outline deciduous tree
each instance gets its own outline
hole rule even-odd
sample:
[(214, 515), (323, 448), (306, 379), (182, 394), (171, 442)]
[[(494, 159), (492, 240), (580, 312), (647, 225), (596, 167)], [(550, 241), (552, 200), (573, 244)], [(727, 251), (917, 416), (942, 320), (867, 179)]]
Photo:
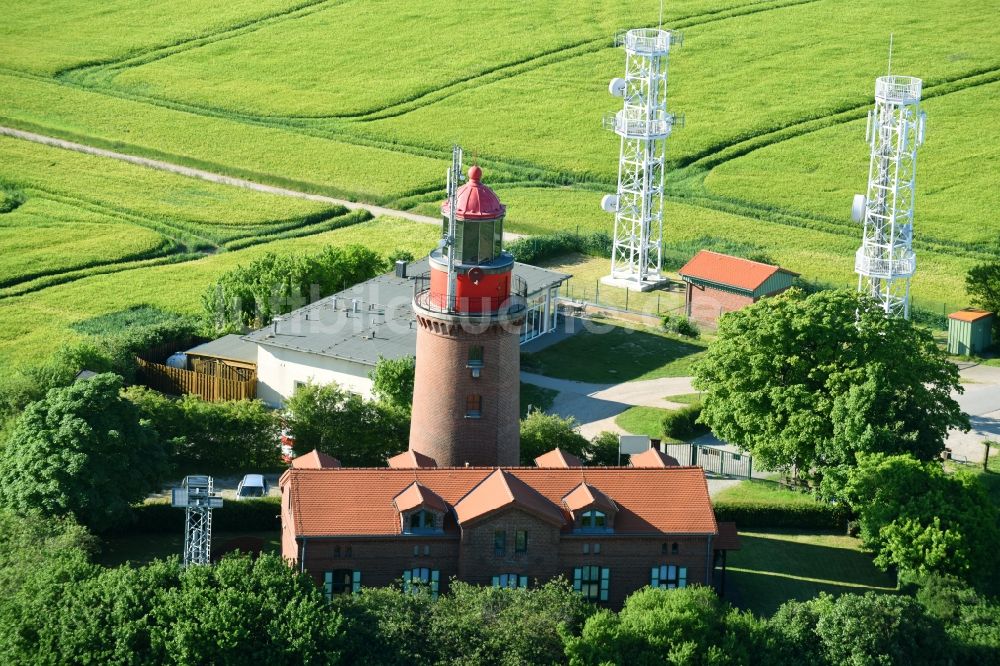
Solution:
[(761, 468), (824, 472), (833, 467), (853, 465), (857, 452), (911, 453), (926, 461), (942, 452), (948, 428), (968, 428), (968, 420), (950, 394), (961, 389), (957, 368), (947, 360), (928, 332), (901, 318), (888, 318), (870, 299), (845, 291), (823, 291), (808, 296), (795, 289), (780, 296), (767, 298), (743, 310), (725, 315), (720, 321), (718, 338), (695, 368), (695, 387), (705, 392), (701, 419), (721, 438), (750, 451)]
[(105, 373), (67, 387), (49, 390), (45, 398), (28, 406), (12, 428), (7, 443), (0, 452), (0, 503), (15, 511), (36, 511), (45, 516), (71, 515), (81, 523), (97, 531), (102, 531), (128, 518), (131, 503), (141, 499), (158, 487), (167, 469), (164, 447), (152, 429), (141, 423), (138, 408), (120, 395), (123, 380), (117, 374)]

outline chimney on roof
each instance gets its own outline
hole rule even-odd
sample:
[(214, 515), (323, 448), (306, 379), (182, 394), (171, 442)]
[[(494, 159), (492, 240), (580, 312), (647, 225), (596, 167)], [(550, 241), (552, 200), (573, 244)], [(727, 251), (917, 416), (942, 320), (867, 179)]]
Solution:
[(354, 298), (351, 302), (353, 311), (356, 313), (360, 312), (360, 304), (359, 299)]
[(273, 335), (277, 335), (278, 333), (278, 325), (281, 320), (279, 317), (275, 317), (272, 321), (273, 329)]
[(397, 260), (395, 263), (395, 273), (396, 277), (405, 279), (407, 276), (407, 269), (408, 265), (407, 261), (403, 260)]

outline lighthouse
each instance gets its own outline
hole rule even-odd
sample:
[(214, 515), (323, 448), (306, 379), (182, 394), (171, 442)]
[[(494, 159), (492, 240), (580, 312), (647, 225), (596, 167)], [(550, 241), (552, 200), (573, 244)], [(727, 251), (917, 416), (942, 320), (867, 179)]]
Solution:
[(483, 170), (477, 165), (469, 169), (467, 182), (462, 184), (461, 150), (456, 148), (448, 179), (448, 199), (442, 204), (443, 232), (438, 248), (429, 255), (430, 271), (415, 281), (413, 304), (417, 326), (416, 369), (409, 450), (432, 457), (439, 466), (515, 466), (519, 464), (519, 334), (526, 310), (526, 286), (523, 280), (513, 275), (514, 257), (503, 250), (503, 223), (506, 209), (492, 189), (483, 184)]

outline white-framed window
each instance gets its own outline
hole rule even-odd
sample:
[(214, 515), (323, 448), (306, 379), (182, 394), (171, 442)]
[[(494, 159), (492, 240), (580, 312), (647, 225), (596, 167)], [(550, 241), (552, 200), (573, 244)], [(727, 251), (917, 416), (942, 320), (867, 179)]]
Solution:
[(361, 572), (357, 570), (338, 569), (324, 572), (324, 593), (328, 599), (335, 595), (357, 592), (360, 590), (361, 582)]
[(583, 512), (581, 516), (579, 529), (583, 531), (604, 531), (608, 530), (608, 523), (607, 516), (604, 512), (594, 509)]
[(609, 568), (596, 566), (582, 566), (574, 569), (573, 585), (575, 590), (581, 593), (585, 599), (592, 601), (608, 601), (608, 596), (610, 573)]
[(416, 590), (425, 587), (430, 590), (433, 599), (437, 599), (439, 588), (439, 571), (419, 567), (403, 571), (403, 588), (405, 593), (412, 593)]
[(440, 532), (442, 527), (439, 523), (438, 518), (434, 512), (424, 509), (420, 509), (409, 514), (406, 518), (404, 532), (410, 534), (414, 534)]
[(670, 589), (686, 587), (687, 579), (687, 568), (674, 565), (660, 565), (651, 569), (651, 587)]
[(528, 585), (528, 578), (525, 576), (514, 574), (500, 574), (502, 575), (492, 577), (492, 586), (495, 587), (516, 589), (517, 588), (526, 588)]
[(468, 395), (466, 399), (466, 412), (465, 414), (466, 418), (480, 418), (482, 413), (482, 397), (479, 395)]

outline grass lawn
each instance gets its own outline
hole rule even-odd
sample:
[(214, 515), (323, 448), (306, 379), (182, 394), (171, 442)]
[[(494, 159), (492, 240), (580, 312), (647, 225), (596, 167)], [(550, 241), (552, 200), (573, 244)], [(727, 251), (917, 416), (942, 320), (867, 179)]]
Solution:
[[(162, 534), (141, 534), (110, 538), (104, 541), (101, 546), (101, 552), (94, 558), (98, 563), (107, 566), (116, 566), (129, 562), (138, 565), (146, 564), (155, 559), (163, 559), (174, 555), (181, 557), (183, 550), (184, 535), (181, 530), (176, 533)], [(223, 547), (229, 540), (239, 537), (253, 537), (263, 539), (265, 543), (264, 552), (280, 554), (280, 531), (267, 531), (265, 532), (213, 532), (213, 551)]]
[(693, 393), (674, 395), (667, 396), (663, 398), (665, 401), (674, 403), (685, 404), (693, 404), (701, 402), (703, 393), (697, 392), (698, 393)]
[(875, 569), (871, 556), (860, 551), (860, 541), (855, 538), (831, 533), (798, 533), (775, 531), (771, 532), (741, 532), (742, 550), (729, 553), (727, 562), (726, 597), (736, 605), (768, 617), (784, 602), (792, 599), (807, 600), (825, 591), (832, 594), (861, 593), (870, 590), (889, 592), (896, 590), (895, 576)]
[(684, 376), (690, 375), (692, 364), (706, 346), (700, 342), (683, 339), (644, 327), (635, 327), (595, 320), (585, 320), (584, 329), (572, 336), (539, 352), (523, 355), (524, 369), (548, 376), (585, 382), (604, 383), (617, 383), (629, 380)]
[[(562, 288), (560, 294), (576, 300), (581, 300), (613, 308), (655, 315), (661, 315), (684, 308), (684, 293), (679, 288), (674, 291), (657, 290), (646, 292), (631, 292), (626, 289), (600, 284), (600, 279), (610, 273), (610, 259), (574, 253), (538, 263), (543, 267), (556, 271), (573, 275)], [(605, 230), (610, 231), (613, 225), (613, 220), (609, 219)], [(673, 276), (674, 281), (679, 282), (679, 277)]]
[(520, 411), (522, 419), (528, 414), (529, 407), (543, 411), (548, 411), (551, 407), (555, 398), (559, 392), (555, 390), (542, 387), (533, 384), (521, 382), (520, 385)]
[(617, 416), (615, 422), (618, 426), (635, 435), (644, 435), (654, 438), (663, 438), (662, 419), (671, 410), (642, 406), (633, 406)]
[(713, 499), (717, 501), (722, 501), (736, 503), (762, 503), (788, 505), (810, 505), (816, 503), (816, 499), (810, 494), (786, 488), (774, 482), (753, 479), (745, 481), (720, 491)]

